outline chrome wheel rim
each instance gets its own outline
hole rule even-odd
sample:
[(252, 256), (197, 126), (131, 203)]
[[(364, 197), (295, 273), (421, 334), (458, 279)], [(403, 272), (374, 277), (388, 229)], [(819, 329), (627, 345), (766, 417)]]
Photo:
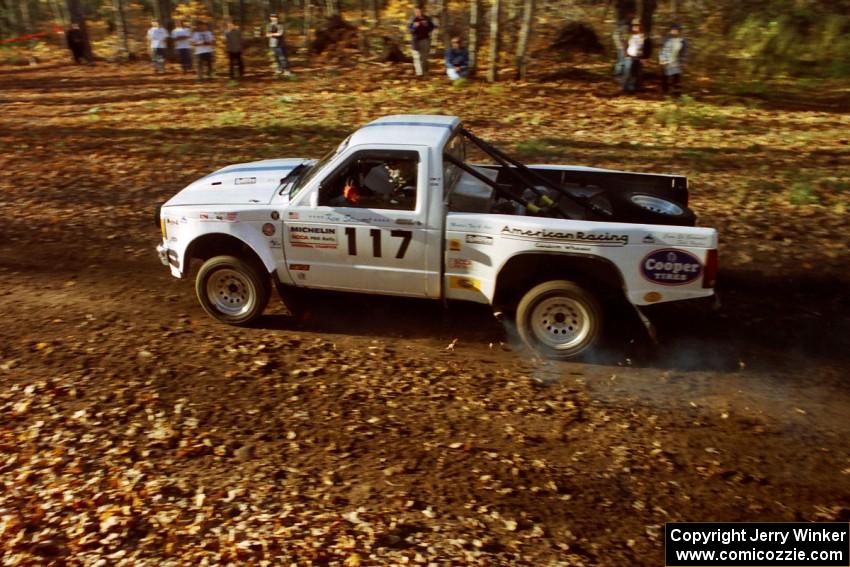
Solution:
[(206, 286), (207, 299), (216, 310), (228, 316), (238, 316), (243, 315), (252, 309), (256, 301), (256, 294), (253, 286), (249, 279), (239, 271), (225, 268), (215, 271), (208, 279)]
[(545, 345), (556, 350), (566, 350), (574, 347), (586, 339), (591, 330), (591, 319), (588, 311), (582, 303), (572, 298), (561, 296), (547, 298), (541, 301), (533, 308), (531, 315), (531, 328), (537, 338)]
[(630, 200), (635, 204), (647, 210), (660, 214), (675, 216), (683, 214), (683, 209), (675, 203), (668, 200), (648, 195), (633, 195)]

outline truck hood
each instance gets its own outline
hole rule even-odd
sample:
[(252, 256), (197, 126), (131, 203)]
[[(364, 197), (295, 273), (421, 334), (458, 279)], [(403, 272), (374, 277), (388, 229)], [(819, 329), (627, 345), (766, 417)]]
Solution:
[(274, 159), (230, 165), (193, 182), (167, 201), (164, 206), (197, 205), (269, 204), (281, 181), (295, 167), (310, 160), (296, 158), (294, 159)]

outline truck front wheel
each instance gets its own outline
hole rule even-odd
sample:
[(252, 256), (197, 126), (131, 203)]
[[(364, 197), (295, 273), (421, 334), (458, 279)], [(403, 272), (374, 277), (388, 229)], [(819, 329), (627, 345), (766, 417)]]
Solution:
[(602, 310), (594, 296), (573, 282), (564, 280), (553, 280), (536, 286), (527, 292), (519, 303), (516, 315), (517, 330), (523, 341), (529, 346), (547, 358), (564, 360), (575, 357), (592, 346), (601, 333)]
[(261, 316), (268, 302), (270, 294), (270, 279), (262, 274), (256, 267), (242, 259), (232, 256), (216, 256), (206, 261), (199, 271), (196, 280), (196, 293), (203, 309), (215, 319), (231, 325), (247, 325)]

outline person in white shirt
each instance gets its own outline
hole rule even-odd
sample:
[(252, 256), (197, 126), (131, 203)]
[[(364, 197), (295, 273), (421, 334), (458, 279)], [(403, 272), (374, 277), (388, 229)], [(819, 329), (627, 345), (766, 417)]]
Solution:
[(169, 35), (168, 31), (161, 27), (157, 20), (151, 20), (151, 27), (147, 33), (147, 38), (149, 43), (151, 59), (155, 73), (164, 73), (164, 69), (167, 41)]
[(192, 34), (191, 43), (194, 47), (198, 77), (199, 81), (204, 78), (204, 66), (207, 69), (206, 74), (207, 78), (212, 78), (213, 51), (214, 37), (208, 26), (205, 22), (198, 22), (196, 29)]
[(687, 56), (688, 44), (686, 40), (682, 35), (681, 26), (675, 23), (670, 26), (669, 33), (665, 40), (659, 56), (659, 62), (662, 67), (662, 91), (667, 95), (672, 85), (672, 93), (675, 98), (681, 96), (681, 80), (682, 68)]
[(626, 44), (626, 55), (622, 87), (625, 92), (634, 92), (638, 90), (640, 86), (641, 72), (641, 59), (643, 58), (646, 45), (646, 38), (639, 23), (634, 23)]
[(186, 21), (181, 21), (179, 26), (171, 32), (171, 36), (174, 41), (179, 60), (182, 66), (184, 73), (189, 73), (192, 69), (192, 54), (190, 41), (192, 36), (192, 32), (189, 28)]

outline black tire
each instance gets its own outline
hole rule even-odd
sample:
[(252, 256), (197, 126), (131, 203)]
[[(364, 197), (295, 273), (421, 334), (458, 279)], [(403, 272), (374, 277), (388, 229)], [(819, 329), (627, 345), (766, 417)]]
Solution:
[(248, 325), (261, 316), (268, 303), (270, 295), (270, 279), (251, 263), (233, 256), (216, 256), (206, 261), (198, 272), (195, 286), (197, 296), (202, 307), (212, 317), (227, 324), (241, 326)]
[(547, 358), (562, 360), (573, 358), (590, 349), (601, 334), (603, 314), (600, 304), (592, 294), (573, 282), (564, 280), (553, 280), (534, 287), (523, 296), (518, 305), (516, 315), (517, 330), (521, 339), (531, 348)]
[(696, 226), (696, 215), (690, 208), (674, 200), (654, 194), (639, 192), (617, 192), (611, 191), (608, 195), (612, 205), (614, 214), (614, 220), (620, 222), (630, 222), (646, 224), (685, 226)]

